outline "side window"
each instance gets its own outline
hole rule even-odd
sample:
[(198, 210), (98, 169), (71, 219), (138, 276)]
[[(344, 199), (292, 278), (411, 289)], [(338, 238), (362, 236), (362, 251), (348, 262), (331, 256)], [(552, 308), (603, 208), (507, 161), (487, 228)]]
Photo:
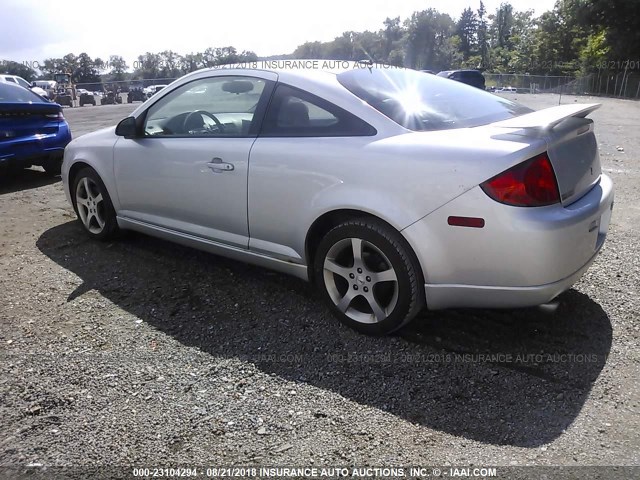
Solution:
[(280, 83), (277, 87), (266, 115), (261, 134), (263, 136), (292, 137), (324, 137), (347, 136), (370, 136), (376, 134), (376, 130), (364, 121), (335, 105), (309, 93)]
[(16, 80), (18, 84), (24, 87), (25, 88), (30, 88), (31, 86), (27, 81), (21, 78), (17, 78)]
[(268, 80), (253, 77), (227, 76), (225, 77), (211, 77), (194, 81), (184, 85), (173, 91), (150, 107), (146, 115), (144, 130), (145, 136), (158, 137), (245, 137), (251, 135), (256, 110)]
[(6, 82), (17, 83), (14, 78), (10, 77), (5, 77)]

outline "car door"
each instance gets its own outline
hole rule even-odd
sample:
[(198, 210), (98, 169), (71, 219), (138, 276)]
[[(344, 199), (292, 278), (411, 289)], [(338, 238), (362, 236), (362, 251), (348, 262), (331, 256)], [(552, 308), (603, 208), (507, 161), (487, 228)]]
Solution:
[(352, 182), (354, 171), (359, 178), (365, 176), (358, 165), (364, 149), (371, 143), (377, 130), (361, 119), (328, 101), (302, 90), (283, 84), (278, 84), (271, 100), (259, 137), (251, 151), (249, 182), (249, 224), (251, 232), (250, 250), (279, 258), (289, 262), (298, 263), (303, 262), (306, 230), (315, 209), (322, 208), (316, 202), (329, 191), (338, 189), (342, 184)]
[(259, 125), (275, 79), (241, 76), (218, 75), (199, 79), (183, 85), (164, 95), (143, 114), (143, 134), (137, 138), (120, 138), (114, 148), (114, 169), (120, 206), (119, 215), (128, 219), (244, 248), (248, 248), (247, 199), (247, 178), (249, 153), (257, 135)]

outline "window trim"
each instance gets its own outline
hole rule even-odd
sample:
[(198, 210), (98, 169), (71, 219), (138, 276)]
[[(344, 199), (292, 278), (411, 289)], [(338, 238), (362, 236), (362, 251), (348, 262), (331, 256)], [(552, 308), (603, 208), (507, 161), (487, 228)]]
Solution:
[[(335, 138), (364, 137), (377, 135), (377, 129), (358, 116), (335, 104), (306, 90), (281, 82), (277, 82), (271, 95), (271, 98), (265, 113), (261, 127), (259, 137), (270, 138)], [(283, 102), (280, 96), (281, 88), (285, 89), (289, 89), (300, 94), (299, 98), (304, 101), (311, 103), (337, 117), (350, 117), (363, 125), (368, 131), (368, 133), (347, 133), (343, 134), (334, 132), (329, 134), (314, 131), (310, 133), (302, 131), (298, 132), (289, 132), (265, 131), (265, 126), (270, 123), (276, 126), (275, 108), (276, 102)]]
[[(138, 138), (143, 139), (180, 139), (187, 138), (191, 139), (198, 138), (214, 139), (223, 138), (257, 138), (262, 127), (266, 112), (271, 99), (276, 82), (275, 81), (257, 76), (245, 75), (213, 75), (211, 76), (197, 78), (173, 88), (146, 109), (137, 119)], [(266, 83), (256, 107), (249, 131), (247, 135), (145, 135), (145, 127), (148, 115), (150, 110), (161, 101), (175, 92), (195, 82), (199, 82), (204, 80), (234, 78), (243, 78), (260, 80)], [(162, 90), (168, 89), (168, 86)]]

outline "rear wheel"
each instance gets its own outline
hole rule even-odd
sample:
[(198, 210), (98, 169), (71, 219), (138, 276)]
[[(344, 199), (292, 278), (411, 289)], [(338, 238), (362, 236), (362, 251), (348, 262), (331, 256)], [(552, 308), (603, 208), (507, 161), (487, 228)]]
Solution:
[(377, 335), (388, 334), (400, 328), (414, 318), (424, 304), (420, 271), (408, 246), (399, 233), (384, 223), (368, 219), (360, 219), (346, 222), (332, 229), (321, 241), (315, 256), (314, 268), (316, 284), (321, 288), (321, 293), (336, 317), (346, 325), (366, 334)]
[(83, 168), (76, 176), (73, 183), (72, 195), (74, 202), (74, 206), (79, 219), (87, 233), (92, 237), (101, 240), (106, 240), (114, 237), (118, 230), (115, 211), (106, 188), (97, 173), (91, 168)]

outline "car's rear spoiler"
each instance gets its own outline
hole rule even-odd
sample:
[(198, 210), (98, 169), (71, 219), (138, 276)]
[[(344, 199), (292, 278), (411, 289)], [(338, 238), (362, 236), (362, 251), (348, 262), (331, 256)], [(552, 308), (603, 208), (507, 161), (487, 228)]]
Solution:
[(59, 113), (61, 111), (61, 107), (59, 104), (42, 101), (42, 102), (33, 103), (25, 102), (12, 102), (0, 103), (0, 115), (19, 114), (24, 114), (28, 113), (33, 114), (42, 114), (42, 115)]
[(600, 107), (602, 104), (575, 104), (571, 105), (562, 105), (553, 107), (523, 115), (495, 123), (491, 125), (503, 128), (513, 128), (536, 129), (544, 130), (552, 128), (559, 123), (568, 118), (573, 117), (583, 118)]

